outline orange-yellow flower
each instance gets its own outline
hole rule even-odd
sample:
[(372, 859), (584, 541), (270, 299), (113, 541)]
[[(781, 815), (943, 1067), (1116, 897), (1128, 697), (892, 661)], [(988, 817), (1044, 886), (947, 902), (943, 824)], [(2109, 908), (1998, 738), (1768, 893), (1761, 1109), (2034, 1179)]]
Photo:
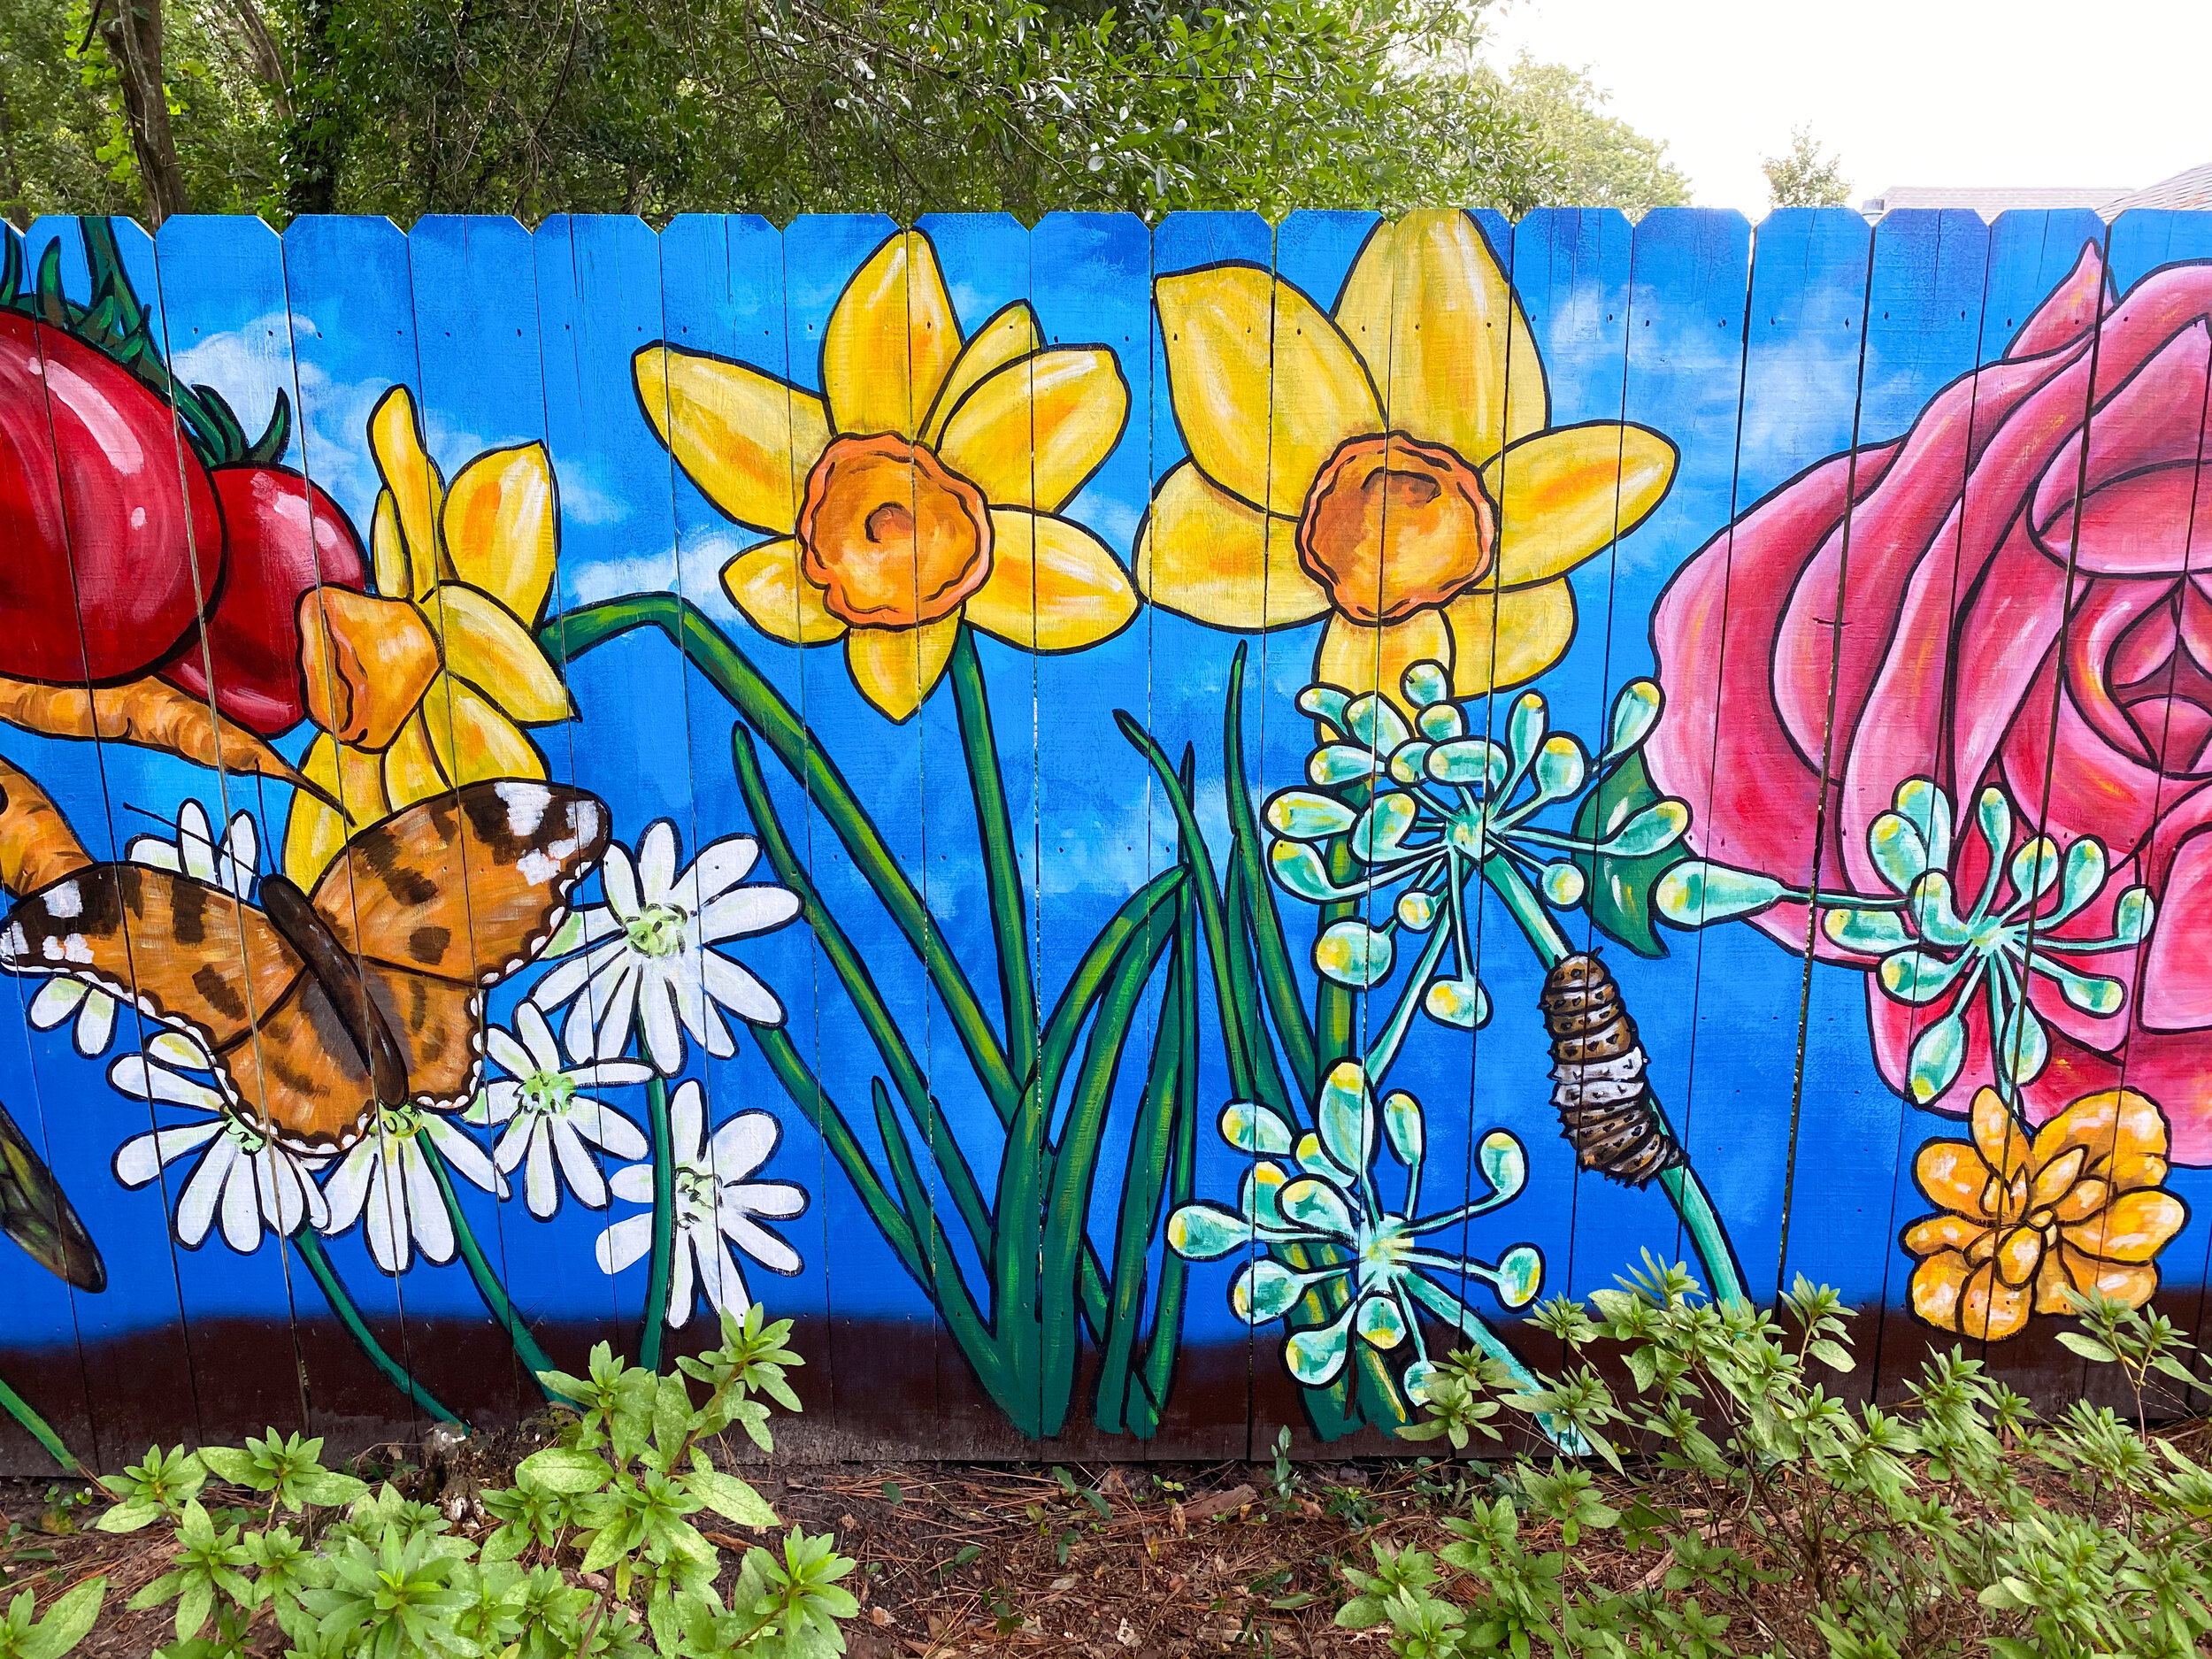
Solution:
[(320, 729), (300, 770), (344, 806), (342, 812), (303, 793), (296, 797), (284, 839), (284, 872), (309, 887), (354, 831), (434, 795), (489, 778), (544, 779), (546, 760), (519, 726), (567, 719), (572, 709), (565, 684), (532, 635), (554, 577), (558, 527), (553, 475), (544, 446), (534, 443), (489, 451), (467, 462), (448, 486), (425, 449), (414, 406), (406, 388), (393, 388), (368, 419), (371, 449), (384, 487), (376, 503), (371, 537), (376, 593), (321, 588), (301, 600), (301, 672), (310, 718)]
[(1914, 1172), (1922, 1192), (1943, 1211), (1908, 1225), (1901, 1241), (1919, 1260), (1910, 1280), (1914, 1312), (1932, 1325), (1976, 1339), (2000, 1340), (2020, 1332), (2031, 1314), (2071, 1312), (2066, 1292), (2099, 1293), (2140, 1308), (2154, 1293), (2159, 1278), (2153, 1259), (2188, 1218), (2182, 1201), (2160, 1188), (2167, 1171), (2168, 1125), (2156, 1104), (2131, 1089), (2108, 1090), (2079, 1099), (2030, 1136), (2011, 1117), (1995, 1090), (1983, 1089), (1970, 1112), (1971, 1141), (1933, 1141), (1920, 1150)]
[(1463, 211), (1432, 211), (1376, 227), (1352, 267), (1333, 313), (1256, 265), (1229, 263), (1163, 277), (1156, 285), (1174, 411), (1191, 456), (1161, 480), (1136, 549), (1139, 588), (1156, 604), (1217, 627), (1271, 629), (1330, 617), (1316, 656), (1315, 680), (1353, 691), (1378, 688), (1402, 702), (1404, 669), (1425, 659), (1445, 665), (1461, 697), (1526, 681), (1555, 663), (1571, 639), (1576, 611), (1566, 573), (1642, 521), (1667, 491), (1677, 459), (1673, 445), (1649, 428), (1609, 421), (1552, 429), (1543, 369), (1524, 313), (1476, 225)]
[(908, 719), (945, 672), (962, 620), (1022, 648), (1051, 653), (1083, 649), (1111, 636), (1133, 618), (1138, 603), (1127, 572), (1102, 541), (1059, 512), (1108, 457), (1125, 426), (1130, 396), (1113, 351), (1102, 346), (1046, 349), (1031, 306), (1016, 301), (964, 338), (930, 239), (918, 231), (890, 237), (861, 267), (834, 305), (823, 336), (820, 396), (740, 364), (657, 343), (638, 352), (633, 368), (643, 411), (688, 477), (730, 518), (774, 537), (740, 554), (721, 572), (731, 598), (757, 629), (785, 642), (813, 646), (841, 640), (856, 687), (893, 721)]

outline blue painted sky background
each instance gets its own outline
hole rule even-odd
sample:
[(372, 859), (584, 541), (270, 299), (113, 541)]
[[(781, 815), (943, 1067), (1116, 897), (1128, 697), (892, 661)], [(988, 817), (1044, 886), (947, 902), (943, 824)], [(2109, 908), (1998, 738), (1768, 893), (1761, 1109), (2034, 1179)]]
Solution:
[[(845, 280), (890, 228), (876, 219), (803, 219), (780, 234), (759, 221), (683, 219), (658, 235), (634, 219), (424, 221), (405, 237), (382, 220), (302, 222), (283, 240), (251, 220), (178, 220), (125, 251), (181, 378), (217, 387), (255, 433), (282, 388), (300, 413), (290, 454), (365, 532), (378, 486), (364, 434), (369, 409), (396, 383), (415, 391), (433, 457), (449, 476), (488, 448), (545, 442), (558, 476), (562, 532), (555, 609), (637, 591), (680, 589), (723, 626), (803, 713), (925, 890), (938, 926), (995, 1010), (990, 926), (949, 687), (909, 726), (893, 728), (857, 698), (834, 649), (803, 654), (756, 635), (722, 595), (719, 567), (757, 536), (726, 521), (672, 465), (637, 409), (629, 357), (654, 339), (729, 356), (818, 388), (820, 332)], [(1651, 666), (1647, 615), (1666, 578), (1744, 506), (1850, 441), (1893, 437), (1945, 381), (1990, 358), (2102, 227), (2091, 216), (1893, 215), (1871, 240), (1855, 214), (1784, 212), (1752, 234), (1738, 215), (1663, 210), (1632, 230), (1617, 214), (1549, 211), (1484, 227), (1516, 280), (1547, 370), (1555, 423), (1629, 418), (1666, 433), (1682, 452), (1671, 494), (1642, 528), (1574, 573), (1581, 626), (1569, 655), (1541, 683), (1559, 726), (1593, 737), (1614, 689)], [(1682, 935), (1656, 964), (1610, 951), (1652, 1052), (1658, 1087), (1727, 1219), (1754, 1290), (1801, 1271), (1863, 1300), (1903, 1294), (1897, 1228), (1917, 1213), (1910, 1154), (1954, 1123), (1904, 1110), (1872, 1067), (1859, 975), (1814, 970), (1795, 1165), (1788, 1144), (1803, 965), (1745, 926)], [(1047, 1002), (1118, 902), (1171, 861), (1171, 820), (1112, 713), (1132, 710), (1175, 753), (1194, 742), (1206, 834), (1225, 854), (1219, 728), (1233, 638), (1147, 608), (1124, 634), (1079, 657), (1040, 659), (982, 645)], [(1112, 345), (1133, 396), (1121, 445), (1068, 511), (1127, 558), (1154, 479), (1183, 457), (1147, 292), (1153, 275), (1226, 257), (1268, 264), (1326, 306), (1372, 221), (1361, 214), (1296, 214), (1278, 230), (1243, 216), (1188, 216), (1148, 234), (1130, 219), (929, 220), (964, 328), (1025, 297), (1054, 342)], [(1427, 1108), (1432, 1191), (1464, 1184), (1472, 1140), (1504, 1125), (1527, 1146), (1532, 1179), (1519, 1202), (1474, 1224), (1456, 1247), (1484, 1261), (1525, 1239), (1547, 1254), (1546, 1293), (1601, 1288), (1643, 1248), (1681, 1248), (1664, 1200), (1577, 1176), (1550, 1107), (1534, 958), (1499, 910), (1485, 913), (1481, 971), (1497, 1013), (1474, 1038), (1420, 1021), (1394, 1077)], [(171, 1249), (163, 1190), (120, 1191), (108, 1161), (148, 1118), (66, 1042), (0, 1018), (0, 1098), (38, 1131), (111, 1264), (107, 1293), (76, 1296), (43, 1272), (10, 1274), (11, 1347), (229, 1313), (314, 1310), (317, 1294), (277, 1250)], [(657, 635), (629, 635), (572, 667), (580, 722), (537, 733), (554, 772), (607, 797), (622, 841), (669, 818), (686, 849), (749, 828), (730, 770), (731, 711)], [(764, 1178), (801, 1182), (816, 1202), (788, 1231), (806, 1265), (796, 1279), (748, 1273), (772, 1312), (926, 1317), (927, 1307), (747, 1041), (732, 1062), (692, 1061), (716, 1118), (772, 1110), (786, 1131)], [(875, 971), (987, 1192), (999, 1132), (940, 1005), (802, 792), (766, 761), (784, 821)], [(258, 816), (265, 850), (280, 844), (283, 791), (223, 789), (204, 773), (139, 750), (57, 743), (8, 732), (5, 752), (52, 788), (97, 856), (192, 797)], [(592, 1238), (611, 1218), (569, 1201), (550, 1224), (479, 1194), (470, 1202), (486, 1245), (530, 1315), (634, 1319), (645, 1269), (608, 1279), (592, 1260)], [(789, 1009), (794, 1039), (868, 1146), (875, 1056), (803, 932), (738, 947)], [(1318, 626), (1253, 638), (1246, 719), (1262, 790), (1294, 780), (1311, 727), (1291, 707), (1310, 668)], [(333, 1244), (342, 1274), (374, 1310), (478, 1312), (464, 1270), (421, 1265), (396, 1283), (377, 1273), (356, 1234)], [(2112, 230), (2111, 264), (2122, 287), (2170, 259), (2212, 257), (2212, 216), (2131, 215)], [(1107, 1245), (1153, 998), (1141, 1023), (1096, 1186), (1100, 1244)], [(1197, 1268), (1187, 1336), (1237, 1341), (1222, 1264)], [(1232, 1201), (1242, 1162), (1209, 1127), (1201, 1134), (1201, 1192)], [(72, 293), (85, 280), (74, 223), (42, 220), (25, 239), (31, 258), (58, 239)], [(2193, 1303), (2208, 1229), (2196, 1221), (2164, 1260)], [(1209, 1119), (1228, 1092), (1215, 1049), (1202, 1100)], [(2206, 1177), (2177, 1171), (2172, 1185), (2200, 1210)]]

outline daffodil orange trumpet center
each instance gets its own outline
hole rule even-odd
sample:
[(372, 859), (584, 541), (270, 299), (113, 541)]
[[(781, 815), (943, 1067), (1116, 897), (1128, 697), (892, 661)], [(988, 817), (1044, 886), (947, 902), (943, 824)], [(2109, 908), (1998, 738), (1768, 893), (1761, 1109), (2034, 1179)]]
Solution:
[(299, 601), (300, 657), (305, 705), (316, 726), (347, 744), (371, 751), (386, 749), (420, 702), (441, 666), (437, 641), (418, 608), (407, 601), (334, 588), (311, 590)]
[(1440, 606), (1490, 574), (1497, 541), (1497, 511), (1476, 469), (1451, 449), (1393, 432), (1354, 437), (1341, 443), (1320, 469), (1307, 495), (1295, 534), (1301, 567), (1326, 590), (1336, 611), (1361, 624), (1394, 624), (1424, 609)]
[(992, 531), (987, 502), (979, 487), (947, 466), (930, 448), (894, 434), (839, 437), (831, 442), (809, 474), (796, 526), (804, 574), (825, 592), (826, 609), (851, 626), (885, 629), (914, 628), (951, 614), (983, 586), (991, 568)]

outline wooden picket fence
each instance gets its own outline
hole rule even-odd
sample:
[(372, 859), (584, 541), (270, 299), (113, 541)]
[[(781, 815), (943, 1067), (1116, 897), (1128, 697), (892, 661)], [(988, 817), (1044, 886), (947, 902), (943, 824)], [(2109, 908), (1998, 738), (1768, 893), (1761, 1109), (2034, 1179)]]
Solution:
[(300, 1426), (349, 1446), (528, 1416), (598, 1340), (664, 1368), (750, 1307), (790, 1321), (807, 1363), (796, 1455), (1243, 1457), (1292, 1424), (1304, 1449), (1385, 1451), (1446, 1354), (1478, 1348), (1523, 1377), (1559, 1359), (1526, 1316), (1678, 1260), (1714, 1295), (1769, 1306), (1800, 1277), (1844, 1293), (1858, 1341), (1847, 1397), (1897, 1399), (1929, 1353), (1959, 1346), (2048, 1407), (2105, 1386), (2059, 1340), (2088, 1294), (2200, 1325), (2212, 1094), (2212, 213), (1776, 211), (1665, 211), (1485, 213), (1099, 216), (799, 219), (376, 220), (43, 219), (6, 242), (0, 297), (0, 957), (21, 1008), (0, 1026), (0, 1221), (20, 1248), (0, 1334), (8, 1470)]

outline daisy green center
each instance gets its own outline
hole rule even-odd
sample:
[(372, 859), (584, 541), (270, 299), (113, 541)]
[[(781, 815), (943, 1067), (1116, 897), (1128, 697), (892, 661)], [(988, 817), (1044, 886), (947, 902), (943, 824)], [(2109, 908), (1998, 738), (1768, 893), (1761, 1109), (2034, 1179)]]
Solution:
[(243, 1154), (251, 1156), (260, 1155), (270, 1144), (270, 1139), (253, 1125), (237, 1116), (226, 1114), (223, 1131)]
[(561, 1071), (539, 1071), (519, 1079), (518, 1107), (526, 1114), (553, 1116), (565, 1114), (576, 1093), (576, 1083)]
[(626, 940), (631, 950), (648, 957), (664, 958), (678, 955), (685, 945), (689, 918), (684, 910), (664, 903), (648, 904), (624, 922)]
[(684, 1229), (706, 1223), (715, 1216), (717, 1209), (717, 1181), (711, 1171), (680, 1165), (675, 1171), (673, 1192), (678, 1228)]
[(421, 1114), (410, 1103), (380, 1106), (378, 1119), (379, 1132), (386, 1137), (403, 1140), (413, 1137), (422, 1126)]

